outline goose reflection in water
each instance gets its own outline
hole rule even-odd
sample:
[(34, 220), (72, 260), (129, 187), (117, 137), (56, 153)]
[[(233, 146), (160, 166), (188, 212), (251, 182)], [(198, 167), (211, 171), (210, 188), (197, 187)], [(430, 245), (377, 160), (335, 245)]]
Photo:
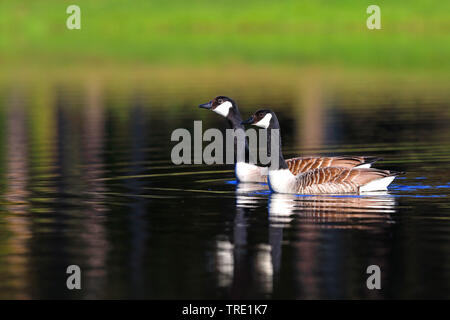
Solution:
[[(333, 195), (327, 196), (303, 196), (288, 194), (283, 194), (271, 193), (269, 199), (269, 220), (273, 223), (289, 224), (296, 216), (302, 218), (308, 218), (317, 223), (343, 222), (345, 224), (340, 226), (330, 225), (331, 228), (338, 227), (364, 228), (364, 224), (373, 220), (379, 221), (392, 222), (390, 214), (395, 212), (395, 207), (396, 203), (395, 198), (384, 191), (381, 192), (373, 192), (362, 195), (334, 196)], [(352, 221), (356, 221), (360, 224), (351, 224)]]
[[(294, 263), (295, 270), (293, 288), (296, 298), (301, 299), (307, 298), (312, 299), (319, 298), (328, 287), (341, 288), (345, 279), (342, 270), (355, 274), (359, 274), (361, 266), (357, 263), (349, 265), (347, 261), (354, 259), (357, 252), (354, 247), (348, 247), (349, 243), (345, 241), (345, 234), (338, 230), (349, 229), (369, 235), (375, 235), (373, 242), (389, 233), (393, 224), (392, 214), (396, 212), (396, 198), (386, 192), (378, 192), (363, 195), (331, 196), (303, 196), (271, 193), (269, 199), (269, 226), (272, 235), (278, 233), (277, 241), (271, 242), (274, 274), (278, 276), (281, 263), (282, 241), (289, 243), (294, 249), (291, 253)], [(378, 265), (383, 266), (387, 277), (389, 268), (387, 263), (388, 251), (377, 248), (365, 248), (372, 253), (372, 258)], [(336, 289), (332, 294), (334, 298), (342, 298), (343, 293)], [(288, 236), (283, 237), (283, 230), (290, 230)], [(378, 294), (374, 292), (372, 297)]]
[(272, 293), (273, 289), (273, 268), (270, 243), (264, 242), (255, 243), (248, 240), (253, 236), (251, 227), (249, 219), (251, 215), (249, 210), (263, 206), (267, 201), (268, 188), (267, 185), (258, 183), (242, 183), (237, 185), (236, 190), (236, 214), (233, 222), (232, 233), (228, 235), (221, 234), (216, 241), (216, 261), (215, 265), (217, 277), (217, 282), (219, 287), (229, 289), (233, 298), (246, 298), (247, 292), (258, 291), (268, 298)]
[(257, 183), (239, 183), (236, 188), (236, 206), (239, 208), (255, 208), (265, 204), (266, 200), (266, 197), (270, 192), (267, 184)]
[[(269, 297), (274, 295), (274, 287), (280, 279), (283, 239), (283, 229), (291, 229), (290, 233), (296, 235), (301, 238), (295, 241), (295, 246), (299, 249), (293, 254), (297, 257), (295, 269), (298, 274), (295, 286), (303, 288), (297, 298), (312, 297), (318, 297), (322, 284), (316, 274), (322, 262), (318, 256), (317, 239), (323, 235), (321, 231), (329, 228), (340, 229), (351, 228), (364, 230), (377, 227), (372, 222), (381, 222), (386, 226), (393, 222), (391, 214), (395, 213), (396, 199), (386, 192), (380, 192), (361, 195), (335, 196), (301, 196), (297, 195), (270, 193), (266, 184), (251, 183), (237, 184), (236, 193), (236, 213), (233, 225), (233, 233), (231, 237), (224, 236), (217, 239), (216, 266), (219, 287), (231, 289), (233, 298), (245, 297), (245, 288), (257, 287), (259, 291)], [(268, 241), (249, 246), (249, 234), (251, 230), (249, 219), (252, 209), (264, 207), (268, 206)], [(267, 195), (270, 199), (267, 205)]]

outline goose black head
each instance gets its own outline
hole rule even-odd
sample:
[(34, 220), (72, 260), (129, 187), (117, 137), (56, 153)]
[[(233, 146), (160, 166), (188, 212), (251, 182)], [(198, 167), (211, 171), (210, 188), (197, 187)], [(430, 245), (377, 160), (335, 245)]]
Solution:
[(236, 104), (232, 99), (225, 96), (218, 96), (209, 102), (199, 105), (200, 108), (204, 108), (213, 111), (226, 118), (231, 119), (234, 117), (239, 116), (240, 119), (240, 114), (237, 108)]
[(257, 111), (250, 117), (250, 118), (245, 121), (242, 122), (242, 124), (249, 124), (257, 126), (265, 129), (272, 128), (279, 128), (278, 120), (274, 112), (270, 110), (266, 109), (262, 109)]
[[(283, 157), (281, 147), (281, 141), (280, 128), (279, 123), (277, 117), (273, 111), (266, 109), (262, 109), (257, 111), (247, 120), (242, 122), (241, 124), (250, 124), (258, 127), (263, 128), (267, 135), (267, 146), (266, 151), (268, 155), (276, 157), (271, 159), (271, 166), (277, 169), (288, 169), (288, 166)], [(278, 150), (278, 159), (274, 151), (274, 150)], [(274, 159), (279, 161), (273, 161)], [(271, 143), (275, 142), (276, 144)]]

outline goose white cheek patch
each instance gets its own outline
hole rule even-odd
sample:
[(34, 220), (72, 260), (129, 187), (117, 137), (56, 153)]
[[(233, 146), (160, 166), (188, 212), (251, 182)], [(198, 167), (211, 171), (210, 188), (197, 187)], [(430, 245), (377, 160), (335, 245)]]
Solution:
[(223, 117), (227, 117), (228, 113), (229, 113), (229, 109), (232, 107), (232, 103), (228, 101), (225, 102), (216, 107), (213, 111), (223, 116)]
[(272, 116), (269, 112), (268, 114), (265, 115), (263, 119), (262, 119), (253, 125), (267, 129), (269, 127)]

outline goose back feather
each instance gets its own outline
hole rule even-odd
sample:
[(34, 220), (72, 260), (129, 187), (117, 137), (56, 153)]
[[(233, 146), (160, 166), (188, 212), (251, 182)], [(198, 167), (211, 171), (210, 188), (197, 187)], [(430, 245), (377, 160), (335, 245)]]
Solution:
[(283, 193), (312, 194), (329, 194), (358, 193), (362, 191), (371, 191), (386, 190), (388, 185), (399, 173), (391, 171), (369, 168), (352, 168), (354, 169), (339, 167), (325, 167), (307, 171), (296, 176), (292, 175), (288, 170), (284, 169), (269, 171), (270, 186), (273, 191)]

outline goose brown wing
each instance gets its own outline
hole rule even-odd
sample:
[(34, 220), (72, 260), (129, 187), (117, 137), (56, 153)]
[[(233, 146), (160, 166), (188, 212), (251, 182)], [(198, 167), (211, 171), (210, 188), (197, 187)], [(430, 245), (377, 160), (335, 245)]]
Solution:
[(296, 176), (296, 188), (298, 193), (309, 193), (313, 194), (320, 193), (327, 193), (331, 194), (336, 193), (354, 193), (358, 192), (360, 187), (372, 181), (390, 176), (396, 176), (398, 173), (386, 170), (382, 170), (370, 168), (357, 168), (351, 169), (340, 167), (323, 167), (305, 172)]
[(293, 158), (286, 160), (289, 169), (294, 175), (319, 168), (328, 167), (334, 167), (353, 168), (360, 165), (366, 164), (370, 164), (380, 159), (375, 157), (351, 156), (340, 156), (338, 157), (303, 157)]

